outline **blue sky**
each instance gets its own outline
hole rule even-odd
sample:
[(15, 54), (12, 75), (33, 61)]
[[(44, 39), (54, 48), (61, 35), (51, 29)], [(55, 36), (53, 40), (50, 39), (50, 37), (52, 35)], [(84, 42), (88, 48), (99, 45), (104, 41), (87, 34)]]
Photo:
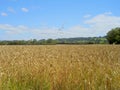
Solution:
[(39, 39), (58, 38), (80, 37), (85, 37), (102, 36), (106, 35), (107, 32), (113, 28), (118, 27), (120, 27), (120, 0), (99, 0), (101, 1), (95, 0), (0, 0), (0, 40), (7, 40), (34, 39), (32, 38)]

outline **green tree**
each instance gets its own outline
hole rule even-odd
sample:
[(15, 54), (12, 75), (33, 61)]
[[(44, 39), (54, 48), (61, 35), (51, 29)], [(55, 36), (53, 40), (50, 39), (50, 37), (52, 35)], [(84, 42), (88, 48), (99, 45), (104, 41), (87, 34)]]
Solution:
[(32, 40), (32, 45), (37, 45), (37, 40), (35, 39)]
[(118, 28), (115, 28), (108, 32), (106, 37), (109, 43), (112, 44), (120, 44), (120, 27), (116, 27)]
[(57, 41), (52, 39), (48, 39), (47, 41), (46, 39), (47, 44), (56, 44), (57, 42)]

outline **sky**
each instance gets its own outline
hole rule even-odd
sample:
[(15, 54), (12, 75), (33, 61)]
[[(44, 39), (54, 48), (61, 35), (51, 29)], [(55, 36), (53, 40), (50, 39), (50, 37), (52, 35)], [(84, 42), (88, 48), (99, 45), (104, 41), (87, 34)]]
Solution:
[(44, 39), (53, 38), (51, 39), (59, 38), (63, 38), (82, 37), (92, 37), (105, 36), (107, 32), (114, 28), (119, 27), (120, 27), (120, 0), (0, 0), (0, 40), (19, 40), (40, 39)]

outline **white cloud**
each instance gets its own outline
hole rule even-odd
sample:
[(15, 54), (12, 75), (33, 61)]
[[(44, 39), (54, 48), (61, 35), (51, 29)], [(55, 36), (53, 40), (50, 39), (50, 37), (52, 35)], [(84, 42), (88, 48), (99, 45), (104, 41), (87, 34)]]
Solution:
[(72, 27), (67, 30), (69, 34), (70, 33), (71, 33), (71, 37), (88, 37), (93, 36), (93, 32), (92, 34), (91, 31), (89, 28), (83, 27), (79, 25)]
[(14, 37), (15, 38), (16, 38), (15, 35), (29, 39), (34, 38), (39, 39), (56, 38), (60, 38), (77, 37), (89, 37), (98, 36), (102, 36), (106, 35), (107, 32), (113, 28), (118, 27), (120, 26), (120, 17), (116, 16), (114, 16), (110, 14), (102, 13), (104, 14), (97, 15), (84, 21), (84, 26), (80, 25), (75, 25), (77, 26), (70, 27), (64, 30), (59, 30), (59, 28), (57, 27), (53, 27), (45, 28), (47, 27), (36, 28), (32, 28), (22, 25), (14, 26), (7, 24), (0, 24), (0, 30), (4, 31), (7, 35), (4, 36), (10, 35)]
[(85, 24), (89, 25), (91, 27), (89, 29), (93, 31), (93, 34), (94, 32), (97, 36), (99, 34), (100, 35), (104, 35), (111, 29), (116, 27), (120, 27), (120, 17), (116, 16), (112, 16), (109, 12), (109, 14), (107, 13), (103, 13), (105, 14), (101, 14), (94, 17), (90, 19), (85, 21)]
[(111, 12), (106, 12), (103, 14), (110, 15), (113, 13)]
[(16, 13), (14, 9), (12, 7), (8, 7), (7, 10), (12, 13)]
[(4, 12), (3, 13), (2, 11), (1, 16), (8, 16), (8, 14)]
[(90, 18), (92, 16), (89, 14), (85, 15), (82, 17), (86, 18)]
[(29, 10), (26, 8), (22, 8), (20, 9), (24, 12), (28, 12)]
[(25, 26), (21, 25), (17, 26), (13, 26), (8, 24), (0, 24), (0, 30), (4, 30), (6, 33), (13, 34), (18, 34), (24, 33), (29, 30), (26, 29), (29, 29)]

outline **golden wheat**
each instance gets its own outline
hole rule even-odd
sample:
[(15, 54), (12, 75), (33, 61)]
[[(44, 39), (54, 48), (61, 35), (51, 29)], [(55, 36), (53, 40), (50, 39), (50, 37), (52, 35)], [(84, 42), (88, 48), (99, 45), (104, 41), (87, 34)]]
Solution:
[(120, 46), (114, 45), (48, 45), (44, 46), (0, 46), (0, 90), (120, 90)]

